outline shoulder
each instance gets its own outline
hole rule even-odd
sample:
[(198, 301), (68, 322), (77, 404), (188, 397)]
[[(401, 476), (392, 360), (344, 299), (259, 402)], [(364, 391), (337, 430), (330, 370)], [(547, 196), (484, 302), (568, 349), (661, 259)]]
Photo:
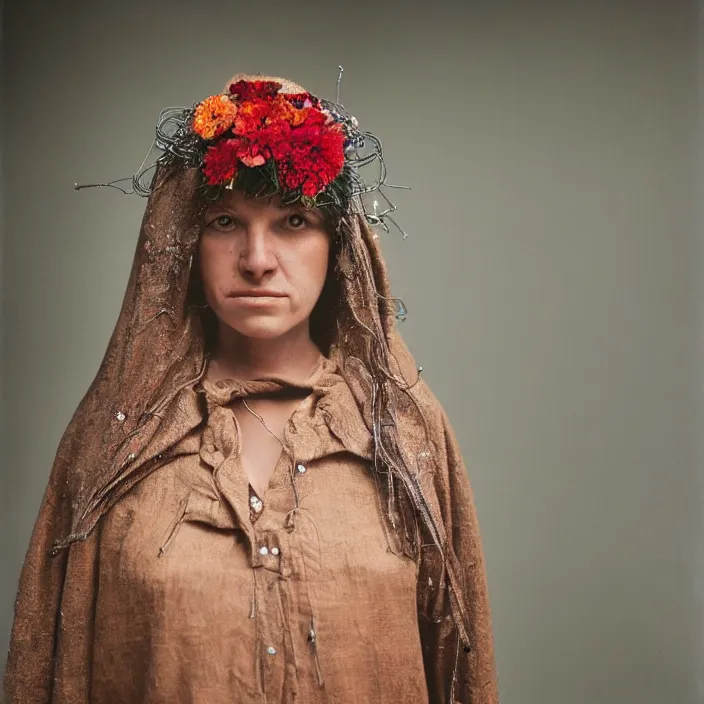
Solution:
[(409, 390), (408, 394), (423, 420), (432, 443), (440, 449), (445, 450), (448, 439), (454, 439), (454, 433), (447, 413), (443, 405), (435, 393), (424, 379), (420, 378)]
[(444, 445), (444, 437), (449, 425), (449, 421), (443, 405), (423, 377), (422, 372), (422, 367), (418, 365), (405, 342), (398, 329), (394, 328), (387, 338), (392, 366), (392, 371), (405, 381), (406, 391), (400, 395), (401, 399), (401, 412), (407, 417), (415, 417), (419, 418), (426, 431), (430, 433), (433, 443)]

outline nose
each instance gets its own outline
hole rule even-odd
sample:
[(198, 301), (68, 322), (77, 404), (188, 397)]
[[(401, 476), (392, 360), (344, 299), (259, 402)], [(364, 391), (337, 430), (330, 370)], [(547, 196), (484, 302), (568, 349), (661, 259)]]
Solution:
[(261, 279), (277, 268), (277, 259), (271, 236), (265, 226), (255, 225), (249, 227), (242, 241), (242, 248), (240, 252), (239, 264), (240, 272), (245, 276), (256, 279)]

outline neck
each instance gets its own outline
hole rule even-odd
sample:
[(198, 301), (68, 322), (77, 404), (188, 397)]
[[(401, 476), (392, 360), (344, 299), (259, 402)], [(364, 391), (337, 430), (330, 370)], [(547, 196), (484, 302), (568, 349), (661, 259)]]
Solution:
[(277, 338), (251, 338), (242, 335), (228, 326), (220, 323), (216, 350), (211, 359), (207, 376), (214, 380), (225, 378), (231, 378), (247, 380), (267, 376), (283, 376), (298, 381), (305, 381), (310, 375), (321, 356), (321, 351), (311, 339), (308, 324), (299, 329), (294, 329)]

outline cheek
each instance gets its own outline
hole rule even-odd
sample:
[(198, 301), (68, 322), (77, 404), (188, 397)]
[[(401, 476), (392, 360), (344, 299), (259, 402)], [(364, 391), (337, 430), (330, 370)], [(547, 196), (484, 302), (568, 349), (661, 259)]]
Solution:
[(311, 252), (311, 256), (297, 257), (293, 268), (289, 268), (289, 281), (299, 298), (299, 303), (305, 308), (312, 309), (321, 294), (327, 277), (327, 258), (318, 257), (317, 253)]
[(198, 252), (200, 272), (205, 291), (211, 291), (215, 289), (218, 280), (222, 277), (224, 268), (226, 270), (227, 254), (218, 243), (206, 239), (202, 239), (199, 243)]
[(306, 271), (309, 287), (318, 293), (322, 290), (327, 276), (330, 251), (330, 243), (327, 237), (323, 240), (312, 242), (305, 253), (301, 269)]

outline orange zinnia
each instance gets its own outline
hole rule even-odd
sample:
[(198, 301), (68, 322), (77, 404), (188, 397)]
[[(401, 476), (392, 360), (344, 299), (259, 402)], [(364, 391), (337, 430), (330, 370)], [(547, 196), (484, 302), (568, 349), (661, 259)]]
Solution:
[(227, 95), (215, 95), (204, 100), (196, 107), (193, 119), (193, 130), (204, 139), (209, 140), (222, 134), (233, 125), (237, 112), (237, 108)]
[(271, 124), (281, 120), (288, 122), (291, 126), (295, 127), (301, 125), (307, 119), (310, 108), (304, 108), (300, 109), (296, 107), (287, 99), (282, 96), (278, 96), (272, 101), (271, 110), (267, 119), (267, 123)]
[(269, 114), (271, 107), (270, 101), (258, 99), (252, 99), (239, 104), (237, 116), (235, 122), (235, 132), (239, 135), (248, 135), (261, 129), (264, 125), (266, 119)]

